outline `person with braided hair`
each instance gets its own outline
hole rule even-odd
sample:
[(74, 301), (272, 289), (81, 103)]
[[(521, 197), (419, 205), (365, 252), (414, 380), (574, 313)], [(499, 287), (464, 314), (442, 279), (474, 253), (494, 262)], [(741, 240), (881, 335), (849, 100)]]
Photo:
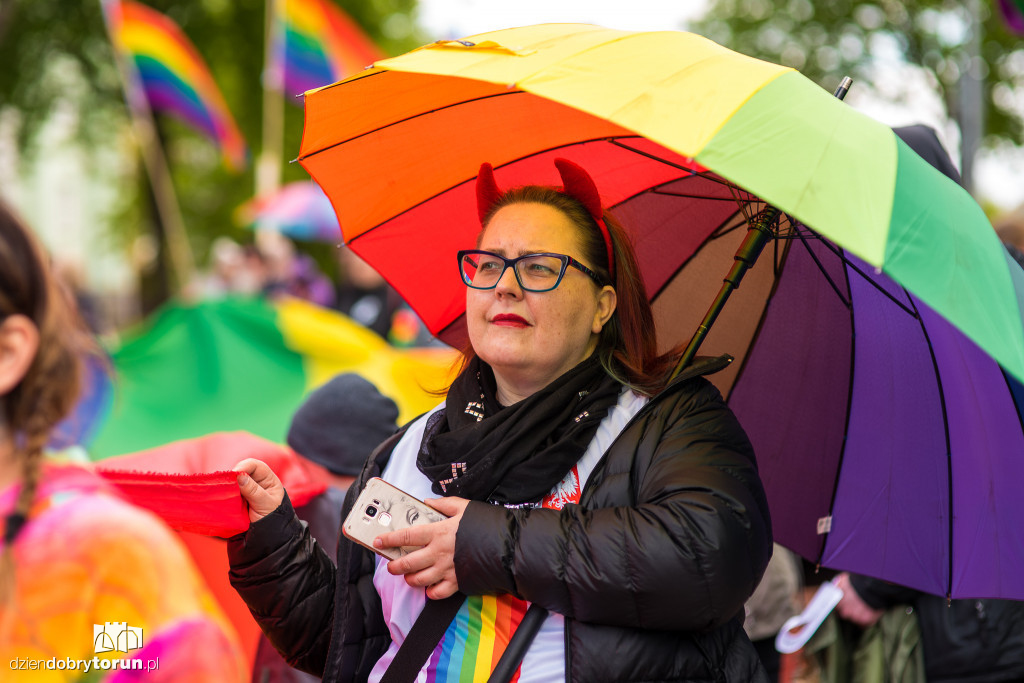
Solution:
[(773, 552), (768, 507), (750, 442), (718, 391), (701, 375), (725, 367), (729, 358), (703, 359), (670, 378), (681, 348), (659, 355), (651, 309), (628, 235), (603, 208), (597, 187), (584, 169), (566, 159), (555, 159), (562, 187), (531, 185), (501, 190), (486, 163), (478, 174), (477, 197), (481, 228), (476, 242), (451, 255), (452, 274), (466, 285), (465, 318), (469, 344), (444, 402), (387, 440), (371, 454), (348, 497), (347, 509), (369, 477), (378, 476), (448, 515), (448, 519), (378, 534), (375, 548), (419, 547), (391, 562), (342, 538), (335, 568), (298, 521), (279, 480), (265, 464), (248, 458), (235, 466), (251, 522), (247, 533), (229, 539), (230, 579), (273, 644), (294, 665), (332, 682), (451, 681), (517, 680), (521, 683), (663, 681), (767, 683), (767, 675), (742, 626), (745, 602), (757, 585)]
[(182, 542), (158, 517), (125, 501), (112, 484), (84, 466), (55, 457), (44, 450), (54, 428), (72, 408), (79, 394), (80, 359), (97, 351), (65, 292), (51, 274), (47, 258), (31, 233), (7, 207), (0, 203), (0, 521), (0, 680), (63, 681), (128, 681), (223, 683), (246, 680), (246, 665), (234, 632), (196, 570)]

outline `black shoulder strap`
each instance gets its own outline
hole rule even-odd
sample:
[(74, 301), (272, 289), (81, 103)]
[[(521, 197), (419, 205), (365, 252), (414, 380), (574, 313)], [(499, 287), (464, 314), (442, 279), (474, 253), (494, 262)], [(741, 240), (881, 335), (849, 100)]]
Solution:
[(509, 683), (517, 670), (534, 638), (548, 615), (548, 610), (532, 602), (521, 622), (512, 635), (506, 648), (488, 679), (488, 683)]
[(412, 683), (438, 644), (467, 597), (462, 593), (457, 592), (450, 597), (440, 600), (427, 600), (426, 605), (413, 625), (381, 680), (381, 683)]
[[(447, 598), (440, 600), (428, 600), (381, 679), (380, 683), (412, 683), (439, 643), (466, 599), (463, 593), (457, 592)], [(508, 681), (514, 673), (547, 614), (546, 610), (536, 605), (531, 605), (491, 675), (490, 681)], [(388, 456), (413, 419), (377, 449), (368, 460), (367, 467), (386, 451)]]

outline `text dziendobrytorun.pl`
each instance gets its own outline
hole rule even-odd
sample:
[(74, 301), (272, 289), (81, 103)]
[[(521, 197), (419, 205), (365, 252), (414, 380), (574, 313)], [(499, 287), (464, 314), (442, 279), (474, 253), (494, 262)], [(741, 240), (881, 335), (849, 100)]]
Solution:
[(47, 659), (36, 659), (18, 658), (10, 660), (9, 665), (10, 669), (17, 671), (40, 670), (81, 671), (85, 673), (97, 670), (135, 670), (149, 672), (159, 670), (159, 658), (151, 659), (103, 659), (96, 657), (89, 659), (58, 658), (54, 657)]

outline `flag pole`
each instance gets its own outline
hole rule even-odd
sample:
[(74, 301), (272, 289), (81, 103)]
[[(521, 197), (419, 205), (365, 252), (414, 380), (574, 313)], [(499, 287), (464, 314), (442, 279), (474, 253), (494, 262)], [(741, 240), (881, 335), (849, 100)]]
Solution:
[(284, 28), (281, 18), (284, 12), (284, 0), (265, 0), (265, 47), (263, 76), (263, 96), (262, 145), (256, 169), (256, 195), (261, 196), (276, 191), (281, 185), (281, 160), (283, 152), (284, 107), (284, 82), (283, 65), (275, 59), (274, 48), (285, 38), (281, 34)]
[(179, 294), (191, 280), (195, 269), (194, 259), (162, 145), (158, 139), (153, 113), (141, 84), (141, 78), (133, 62), (125, 57), (118, 45), (114, 35), (109, 12), (120, 11), (118, 0), (100, 0), (106, 31), (114, 52), (123, 92), (133, 130), (153, 191), (160, 220), (164, 227), (169, 254)]
[[(284, 64), (275, 55), (275, 45), (284, 50), (285, 30), (283, 19), (286, 0), (265, 0), (264, 67), (262, 77), (263, 92), (262, 105), (263, 113), (261, 150), (257, 160), (255, 176), (255, 195), (261, 198), (277, 191), (281, 184), (281, 161), (283, 154), (284, 112)], [(283, 239), (278, 230), (278, 226), (264, 218), (257, 223), (255, 232), (256, 244), (261, 250), (274, 249), (277, 243)]]

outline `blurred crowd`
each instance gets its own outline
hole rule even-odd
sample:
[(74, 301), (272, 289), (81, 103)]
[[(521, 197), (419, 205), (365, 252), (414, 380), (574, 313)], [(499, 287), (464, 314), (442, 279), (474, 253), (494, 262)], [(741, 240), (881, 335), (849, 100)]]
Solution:
[(277, 232), (264, 230), (259, 232), (253, 242), (244, 244), (227, 237), (219, 237), (214, 241), (210, 250), (208, 267), (190, 284), (185, 293), (185, 299), (197, 300), (237, 295), (241, 296), (294, 297), (346, 314), (356, 322), (372, 330), (397, 347), (440, 345), (412, 310), (380, 274), (345, 245), (338, 245), (334, 253), (334, 273), (329, 275), (312, 256), (304, 252), (289, 238)]

